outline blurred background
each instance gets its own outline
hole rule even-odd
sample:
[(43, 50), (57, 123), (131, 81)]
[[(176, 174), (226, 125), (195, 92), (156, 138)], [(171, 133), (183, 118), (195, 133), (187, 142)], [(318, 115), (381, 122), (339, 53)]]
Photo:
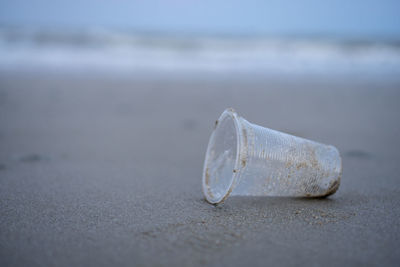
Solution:
[(244, 75), (261, 76), (302, 74), (323, 75), (349, 74), (354, 75), (399, 75), (400, 65), (399, 39), (400, 33), (399, 2), (392, 0), (347, 1), (343, 0), (325, 2), (310, 0), (294, 1), (214, 1), (152, 0), (148, 1), (128, 0), (109, 1), (103, 0), (63, 1), (38, 0), (33, 2), (20, 0), (13, 1), (1, 0), (0, 5), (0, 70), (40, 70), (84, 72), (102, 72), (108, 74), (151, 75), (157, 74), (185, 78), (192, 76), (211, 76), (232, 75), (228, 78)]
[[(400, 0), (345, 0), (327, 1), (313, 0), (281, 1), (253, 0), (112, 0), (0, 0), (0, 266), (358, 266), (398, 266), (400, 231), (400, 164)], [(219, 114), (231, 106), (243, 117), (256, 124), (337, 147), (343, 159), (343, 176), (338, 192), (326, 199), (256, 198), (230, 197), (223, 205), (215, 207), (205, 202), (201, 188), (202, 167), (209, 137)]]

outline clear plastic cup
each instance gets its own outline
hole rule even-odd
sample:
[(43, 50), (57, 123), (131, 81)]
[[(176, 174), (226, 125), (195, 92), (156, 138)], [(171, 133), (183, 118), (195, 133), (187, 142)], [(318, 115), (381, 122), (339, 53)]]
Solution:
[(216, 204), (223, 202), (229, 195), (250, 196), (282, 196), (305, 197), (322, 197), (330, 195), (336, 192), (340, 183), (342, 168), (340, 155), (337, 149), (333, 146), (322, 144), (266, 128), (253, 124), (241, 117), (232, 109), (226, 109), (215, 124), (207, 149), (203, 172), (202, 185), (205, 198), (209, 203)]

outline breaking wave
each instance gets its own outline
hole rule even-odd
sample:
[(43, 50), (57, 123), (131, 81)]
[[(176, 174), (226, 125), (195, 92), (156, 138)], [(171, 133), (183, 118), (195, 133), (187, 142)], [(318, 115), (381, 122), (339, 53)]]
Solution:
[(101, 29), (81, 31), (66, 31), (13, 28), (1, 27), (0, 32), (0, 70), (17, 70), (42, 69), (77, 71), (96, 71), (134, 73), (165, 73), (169, 74), (198, 73), (221, 74), (219, 73), (268, 75), (273, 74), (385, 74), (396, 75), (400, 74), (400, 44), (395, 42), (360, 41), (323, 38), (290, 38), (211, 36), (178, 36), (120, 31), (109, 31)]

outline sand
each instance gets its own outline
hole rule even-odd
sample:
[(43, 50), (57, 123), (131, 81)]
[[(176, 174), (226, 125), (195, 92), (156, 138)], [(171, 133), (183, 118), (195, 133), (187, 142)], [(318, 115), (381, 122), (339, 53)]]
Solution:
[[(400, 217), (400, 140), (400, 82), (381, 79), (267, 79), (254, 81), (148, 79), (63, 75), (29, 75), (2, 73), (0, 80), (0, 266), (205, 266), (322, 266), (354, 265), (393, 266), (399, 263)], [(201, 173), (207, 142), (215, 121), (223, 110), (231, 106), (251, 122), (338, 147), (342, 155), (344, 173), (339, 191), (327, 199), (316, 199), (231, 197), (222, 205), (215, 207), (205, 202), (201, 190)]]

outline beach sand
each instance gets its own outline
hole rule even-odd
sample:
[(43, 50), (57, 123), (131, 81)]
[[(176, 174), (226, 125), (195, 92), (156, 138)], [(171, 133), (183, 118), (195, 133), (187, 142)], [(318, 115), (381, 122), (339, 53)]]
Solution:
[[(0, 266), (17, 266), (212, 266), (326, 266), (351, 265), (396, 266), (400, 260), (399, 242), (400, 238), (400, 140), (400, 82), (382, 79), (313, 79), (213, 80), (141, 79), (92, 76), (1, 73), (0, 81)], [(209, 137), (215, 121), (226, 107), (232, 107), (248, 120), (260, 125), (323, 143), (335, 145), (341, 153), (343, 162), (342, 183), (337, 193), (325, 199), (229, 197), (223, 205), (215, 207), (204, 201), (201, 189), (202, 166)]]

